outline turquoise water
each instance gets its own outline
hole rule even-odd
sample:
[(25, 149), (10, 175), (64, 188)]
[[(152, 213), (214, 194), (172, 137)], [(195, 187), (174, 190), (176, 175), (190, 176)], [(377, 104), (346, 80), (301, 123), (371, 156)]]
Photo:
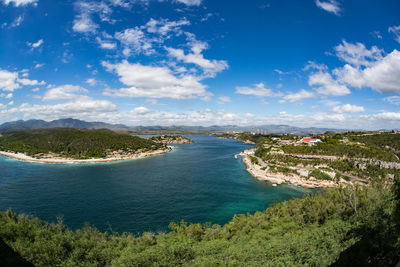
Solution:
[(108, 230), (121, 232), (128, 231), (133, 233), (167, 231), (170, 221), (205, 222), (223, 224), (232, 219), (233, 215), (264, 210), (273, 203), (297, 197), (302, 197), (306, 191), (299, 187), (285, 185), (274, 187), (269, 183), (256, 180), (248, 174), (241, 159), (234, 160), (234, 155), (247, 148), (252, 147), (231, 139), (220, 139), (203, 135), (187, 136), (194, 140), (194, 144), (175, 145), (173, 152), (142, 159), (108, 163), (92, 164), (50, 164), (25, 162), (0, 156), (0, 210), (4, 211), (10, 208), (19, 213), (31, 214), (50, 222), (55, 222), (58, 215), (62, 216), (65, 224), (72, 229), (81, 228), (85, 222), (89, 222), (101, 231)]

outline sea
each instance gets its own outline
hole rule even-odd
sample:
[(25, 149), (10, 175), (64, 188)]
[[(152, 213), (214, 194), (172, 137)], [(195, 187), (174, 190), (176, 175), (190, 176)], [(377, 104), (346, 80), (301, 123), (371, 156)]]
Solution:
[(209, 223), (222, 225), (230, 221), (235, 214), (252, 214), (258, 211), (263, 211), (275, 203), (303, 196), (314, 191), (291, 185), (280, 185), (273, 187), (271, 183), (257, 180), (250, 175), (240, 157), (235, 159), (235, 154), (252, 147), (232, 139), (224, 139), (206, 135), (184, 135), (196, 142), (192, 144), (175, 144), (171, 152), (146, 158), (115, 162), (102, 163), (66, 164), (32, 163), (0, 156), (0, 211), (11, 209), (16, 212), (35, 216), (51, 223), (61, 220), (69, 229), (76, 230), (88, 223), (101, 231), (128, 232), (138, 235), (144, 232), (167, 232), (170, 222)]

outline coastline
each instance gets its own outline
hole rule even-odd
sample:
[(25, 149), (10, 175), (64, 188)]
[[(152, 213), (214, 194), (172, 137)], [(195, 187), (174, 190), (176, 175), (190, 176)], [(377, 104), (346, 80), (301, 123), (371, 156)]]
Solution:
[(35, 158), (28, 156), (23, 153), (14, 153), (10, 152), (0, 151), (0, 155), (15, 159), (29, 162), (46, 163), (72, 164), (79, 163), (100, 163), (117, 161), (137, 159), (152, 156), (166, 153), (172, 150), (172, 146), (168, 146), (165, 148), (147, 152), (142, 152), (137, 154), (124, 156), (118, 156), (107, 158), (101, 158), (83, 159), (61, 158), (56, 157), (50, 158)]
[(263, 181), (267, 181), (271, 182), (275, 186), (281, 184), (290, 184), (303, 187), (304, 188), (319, 188), (338, 187), (339, 183), (334, 182), (325, 180), (321, 181), (309, 179), (308, 180), (300, 177), (299, 175), (288, 176), (278, 173), (268, 173), (260, 168), (262, 167), (252, 163), (249, 157), (246, 155), (242, 157), (242, 159), (246, 166), (246, 170), (254, 177), (258, 179)]

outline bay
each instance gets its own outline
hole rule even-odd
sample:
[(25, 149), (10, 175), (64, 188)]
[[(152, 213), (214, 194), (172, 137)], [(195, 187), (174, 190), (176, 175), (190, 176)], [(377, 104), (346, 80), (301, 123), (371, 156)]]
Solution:
[(244, 214), (264, 210), (274, 203), (301, 196), (312, 191), (300, 187), (285, 185), (274, 187), (269, 183), (254, 179), (247, 171), (241, 159), (235, 159), (234, 155), (243, 150), (252, 147), (232, 139), (221, 139), (205, 135), (189, 135), (196, 143), (176, 145), (172, 152), (147, 158), (119, 162), (86, 164), (52, 164), (24, 162), (0, 156), (0, 211), (12, 208), (15, 212), (33, 215), (49, 222), (56, 222), (58, 216), (71, 229), (81, 228), (86, 221), (101, 231), (131, 232), (139, 234), (146, 231), (157, 232), (168, 231), (168, 223), (184, 221), (194, 223), (210, 222), (224, 225), (236, 214)]

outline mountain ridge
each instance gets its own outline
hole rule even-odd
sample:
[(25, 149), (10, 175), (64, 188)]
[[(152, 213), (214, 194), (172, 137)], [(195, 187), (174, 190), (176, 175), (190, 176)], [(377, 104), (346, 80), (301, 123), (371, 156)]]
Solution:
[(282, 134), (297, 134), (301, 135), (308, 134), (321, 134), (328, 131), (341, 132), (348, 131), (348, 129), (337, 129), (320, 127), (299, 127), (287, 125), (270, 125), (248, 126), (227, 125), (195, 126), (176, 125), (166, 126), (155, 125), (153, 126), (129, 126), (122, 124), (113, 124), (102, 122), (91, 122), (70, 118), (65, 118), (51, 121), (39, 120), (34, 119), (28, 120), (20, 120), (4, 123), (0, 125), (0, 131), (15, 130), (23, 130), (47, 128), (73, 128), (96, 129), (106, 128), (112, 130), (121, 130), (138, 132), (167, 131), (174, 132), (172, 131), (181, 132), (222, 132), (233, 131), (246, 132), (244, 131)]

